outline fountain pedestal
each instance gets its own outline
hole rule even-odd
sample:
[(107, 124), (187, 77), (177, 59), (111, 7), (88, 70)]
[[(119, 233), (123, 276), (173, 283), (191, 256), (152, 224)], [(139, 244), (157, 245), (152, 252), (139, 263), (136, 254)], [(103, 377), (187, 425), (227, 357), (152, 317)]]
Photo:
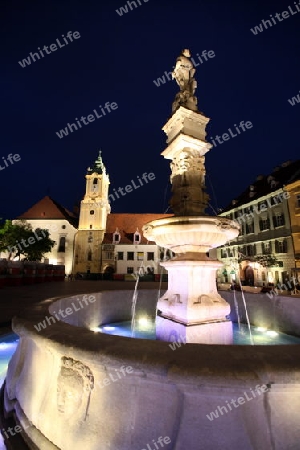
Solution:
[(168, 271), (169, 288), (163, 297), (159, 299), (157, 307), (159, 314), (156, 321), (156, 335), (159, 340), (173, 341), (185, 343), (192, 342), (212, 343), (216, 342), (224, 344), (228, 344), (232, 343), (232, 328), (231, 321), (225, 319), (230, 312), (230, 306), (218, 293), (216, 289), (215, 274), (217, 269), (221, 267), (222, 263), (212, 260), (182, 260), (176, 259), (166, 262), (162, 264)]
[(216, 270), (222, 266), (221, 262), (209, 258), (206, 254), (210, 249), (220, 245), (238, 234), (239, 226), (234, 222), (228, 219), (219, 217), (203, 216), (199, 217), (173, 217), (153, 221), (143, 227), (144, 235), (150, 240), (155, 241), (158, 245), (168, 248), (177, 255), (172, 259), (161, 263), (168, 271), (168, 290), (159, 300), (157, 305), (156, 332), (157, 338), (161, 340), (189, 343), (228, 344), (232, 343), (232, 322), (226, 318), (230, 312), (230, 306), (218, 293), (216, 285)]

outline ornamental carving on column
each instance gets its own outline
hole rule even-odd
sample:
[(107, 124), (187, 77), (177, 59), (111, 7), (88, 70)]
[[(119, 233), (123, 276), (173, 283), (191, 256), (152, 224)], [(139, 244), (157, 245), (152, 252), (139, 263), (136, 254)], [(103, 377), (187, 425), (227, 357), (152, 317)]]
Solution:
[(184, 150), (178, 154), (173, 160), (171, 164), (172, 176), (173, 177), (176, 175), (180, 175), (184, 172), (205, 172), (205, 166), (204, 164), (205, 160), (205, 156), (200, 156), (198, 152), (194, 152), (190, 150)]

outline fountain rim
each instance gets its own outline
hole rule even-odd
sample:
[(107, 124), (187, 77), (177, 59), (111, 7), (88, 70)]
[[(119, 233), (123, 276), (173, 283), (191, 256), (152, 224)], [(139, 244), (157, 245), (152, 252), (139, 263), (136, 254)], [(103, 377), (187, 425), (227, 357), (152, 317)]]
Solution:
[(179, 225), (200, 225), (198, 224), (206, 225), (210, 225), (212, 224), (222, 229), (222, 225), (230, 225), (234, 229), (240, 230), (240, 225), (236, 221), (220, 216), (209, 216), (204, 215), (202, 216), (172, 216), (165, 218), (157, 219), (147, 223), (143, 227), (144, 231), (148, 226), (157, 227), (168, 225), (174, 226)]
[[(287, 383), (287, 378), (295, 380), (300, 377), (300, 365), (298, 344), (290, 345), (258, 345), (254, 346), (246, 345), (199, 344), (189, 343), (173, 351), (169, 347), (171, 343), (165, 341), (138, 339), (95, 332), (87, 328), (77, 327), (61, 321), (47, 327), (39, 332), (34, 328), (34, 324), (41, 322), (49, 312), (49, 306), (57, 301), (71, 297), (60, 296), (52, 299), (43, 299), (44, 304), (38, 303), (36, 310), (29, 315), (15, 316), (12, 322), (12, 330), (21, 337), (28, 336), (45, 342), (50, 340), (60, 353), (75, 357), (75, 353), (80, 354), (85, 353), (85, 358), (93, 361), (97, 355), (97, 363), (102, 364), (108, 361), (118, 367), (123, 364), (132, 365), (135, 371), (142, 371), (148, 376), (153, 375), (155, 371), (158, 376), (167, 376), (170, 382), (184, 376), (187, 384), (194, 380), (206, 379), (209, 371), (212, 386), (223, 385), (230, 380), (241, 385), (245, 385), (241, 374), (246, 372), (253, 374), (253, 382), (270, 383), (270, 379), (275, 383)], [(121, 291), (103, 291), (95, 294), (113, 293)], [(77, 333), (79, 328), (82, 333)]]

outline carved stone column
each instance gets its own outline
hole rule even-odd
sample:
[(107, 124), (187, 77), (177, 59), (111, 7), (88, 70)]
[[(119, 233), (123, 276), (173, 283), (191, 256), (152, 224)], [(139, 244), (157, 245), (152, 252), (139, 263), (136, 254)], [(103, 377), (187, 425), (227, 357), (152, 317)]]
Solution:
[(176, 216), (197, 216), (204, 215), (209, 198), (205, 191), (205, 154), (213, 146), (205, 141), (206, 133), (205, 128), (209, 119), (200, 113), (181, 107), (180, 107), (167, 123), (163, 129), (168, 136), (168, 146), (162, 154), (166, 159), (171, 159), (171, 171), (172, 197), (170, 201), (170, 205)]
[(171, 160), (172, 197), (170, 203), (175, 216), (150, 222), (143, 227), (143, 231), (148, 240), (155, 241), (157, 245), (170, 249), (175, 253), (175, 257), (161, 265), (168, 270), (168, 291), (159, 299), (157, 307), (156, 335), (159, 340), (184, 340), (184, 342), (194, 342), (228, 344), (232, 343), (232, 323), (227, 317), (230, 311), (230, 305), (217, 293), (216, 280), (216, 270), (223, 264), (206, 256), (210, 249), (217, 247), (236, 237), (239, 231), (239, 226), (229, 219), (204, 215), (208, 200), (208, 196), (205, 191), (205, 155), (212, 146), (206, 139), (205, 129), (209, 119), (199, 112), (180, 106), (163, 128), (168, 137), (167, 147), (162, 154), (165, 158)]

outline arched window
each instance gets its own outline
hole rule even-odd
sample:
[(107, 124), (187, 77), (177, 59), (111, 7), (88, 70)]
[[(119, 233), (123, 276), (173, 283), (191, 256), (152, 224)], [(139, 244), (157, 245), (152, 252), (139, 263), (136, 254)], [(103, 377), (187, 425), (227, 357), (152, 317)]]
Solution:
[(64, 237), (60, 237), (59, 243), (58, 252), (65, 252), (65, 248), (66, 238)]

